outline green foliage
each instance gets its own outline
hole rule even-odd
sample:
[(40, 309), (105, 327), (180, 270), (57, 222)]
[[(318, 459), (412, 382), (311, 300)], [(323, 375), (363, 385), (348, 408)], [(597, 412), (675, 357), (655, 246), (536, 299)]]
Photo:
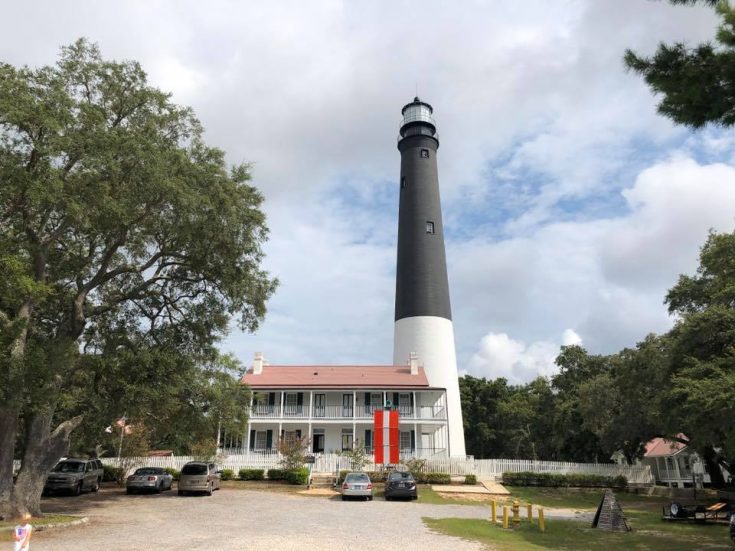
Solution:
[(122, 469), (111, 465), (103, 464), (103, 481), (108, 482), (116, 482), (123, 477)]
[(282, 458), (280, 462), (284, 470), (289, 471), (294, 471), (302, 468), (305, 463), (308, 449), (310, 441), (308, 437), (294, 438), (280, 438), (277, 443), (277, 451), (281, 454)]
[(472, 474), (470, 474), (465, 476), (465, 479), (464, 484), (469, 485), (475, 485), (477, 484), (477, 480), (476, 475)]
[[(0, 400), (4, 426), (23, 426), (37, 420), (29, 442), (13, 433), (0, 433), (0, 449), (13, 449), (16, 437), (27, 465), (45, 463), (51, 429), (69, 418), (63, 436), (81, 422), (75, 416), (105, 413), (87, 427), (84, 445), (98, 444), (92, 437), (125, 411), (132, 416), (139, 399), (149, 405), (157, 399), (179, 411), (188, 407), (183, 383), (172, 394), (166, 377), (147, 379), (147, 370), (157, 359), (172, 355), (155, 374), (174, 374), (176, 362), (202, 367), (215, 356), (214, 347), (233, 319), (242, 330), (255, 330), (265, 314), (265, 304), (277, 285), (261, 267), (263, 243), (267, 236), (261, 193), (250, 184), (249, 165), (226, 166), (224, 151), (205, 145), (202, 126), (189, 108), (174, 105), (169, 94), (151, 87), (141, 66), (134, 61), (114, 62), (104, 60), (96, 46), (82, 39), (63, 49), (57, 65), (35, 69), (0, 63), (0, 290)], [(210, 423), (231, 423), (240, 431), (244, 420), (243, 395), (208, 399)], [(118, 393), (129, 402), (111, 413), (102, 404), (89, 411), (88, 400), (104, 404), (105, 396)], [(215, 394), (240, 394), (242, 389), (228, 380), (205, 388)], [(151, 426), (144, 407), (138, 407), (135, 416)], [(178, 441), (176, 448), (192, 443)], [(0, 486), (13, 487), (6, 479)]]
[(164, 469), (167, 473), (171, 474), (174, 480), (179, 480), (180, 476), (180, 470), (171, 467), (167, 467)]
[(338, 452), (338, 455), (345, 457), (350, 461), (350, 466), (353, 471), (363, 471), (366, 465), (371, 462), (370, 458), (361, 442), (356, 438), (352, 449), (344, 450)]
[(232, 480), (234, 477), (234, 473), (233, 469), (222, 469), (221, 474), (221, 480), (226, 480), (224, 481)]
[[(689, 49), (683, 43), (669, 44), (660, 44), (654, 56), (650, 58), (642, 57), (630, 50), (626, 51), (624, 59), (627, 66), (644, 77), (645, 81), (654, 92), (663, 95), (658, 107), (660, 113), (680, 124), (696, 128), (712, 123), (724, 126), (732, 126), (735, 122), (735, 103), (732, 96), (735, 85), (735, 74), (732, 70), (735, 59), (735, 12), (727, 1), (707, 0), (708, 4), (714, 6), (722, 21), (716, 35), (717, 44), (705, 43)], [(694, 0), (674, 0), (678, 4), (694, 3)]]
[(268, 479), (274, 481), (285, 480), (287, 471), (284, 469), (278, 469), (274, 468), (272, 469), (268, 469), (267, 474)]
[(212, 438), (205, 438), (191, 444), (190, 449), (190, 454), (195, 460), (208, 462), (213, 460), (216, 456), (217, 450), (216, 441)]
[(568, 474), (546, 473), (522, 472), (504, 472), (502, 476), (503, 484), (511, 486), (567, 487), (608, 487), (622, 489), (627, 486), (627, 479), (623, 476), (615, 476), (617, 477), (588, 474)]
[[(264, 480), (264, 469), (240, 469), (238, 473), (238, 478), (242, 480)], [(269, 470), (269, 479), (271, 479), (271, 475)]]
[(404, 462), (407, 470), (417, 479), (419, 475), (423, 470), (426, 463), (426, 459), (413, 458)]
[(306, 467), (301, 467), (301, 468), (290, 470), (285, 471), (284, 479), (289, 483), (295, 485), (305, 485), (308, 483), (309, 475), (309, 469)]
[(439, 485), (444, 484), (451, 484), (451, 475), (446, 473), (430, 472), (422, 472), (418, 474), (418, 477), (415, 477), (417, 482), (423, 484), (435, 484)]

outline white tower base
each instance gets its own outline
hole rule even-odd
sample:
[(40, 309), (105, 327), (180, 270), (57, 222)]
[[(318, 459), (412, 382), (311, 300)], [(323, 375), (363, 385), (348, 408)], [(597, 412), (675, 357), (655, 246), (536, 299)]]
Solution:
[(445, 318), (433, 316), (415, 316), (401, 319), (395, 322), (393, 365), (401, 365), (407, 363), (410, 352), (417, 352), (419, 361), (423, 366), (430, 386), (446, 389), (449, 445), (449, 455), (453, 457), (466, 457), (465, 446), (454, 337), (452, 321)]

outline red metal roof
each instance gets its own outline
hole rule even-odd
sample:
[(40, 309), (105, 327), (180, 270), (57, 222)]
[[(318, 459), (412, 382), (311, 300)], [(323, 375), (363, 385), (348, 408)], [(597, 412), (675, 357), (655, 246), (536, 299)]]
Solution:
[[(678, 441), (668, 440), (658, 437), (649, 441), (646, 445), (646, 449), (644, 457), (663, 457), (675, 455), (687, 447), (684, 443)], [(686, 439), (686, 436), (678, 433), (677, 438)]]
[(419, 366), (417, 375), (411, 375), (409, 366), (326, 366), (318, 365), (288, 366), (266, 365), (260, 374), (254, 375), (251, 366), (242, 378), (242, 382), (255, 389), (292, 388), (370, 388), (374, 389), (383, 388), (430, 388), (423, 368)]

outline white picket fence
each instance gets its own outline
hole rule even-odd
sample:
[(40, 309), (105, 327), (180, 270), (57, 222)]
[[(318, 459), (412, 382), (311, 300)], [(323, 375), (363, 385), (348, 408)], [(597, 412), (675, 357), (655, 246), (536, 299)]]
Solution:
[[(439, 472), (457, 476), (473, 474), (480, 478), (489, 478), (500, 479), (503, 472), (523, 472), (573, 474), (592, 474), (606, 476), (625, 476), (629, 483), (639, 485), (653, 485), (654, 478), (649, 466), (631, 466), (612, 464), (557, 462), (528, 460), (441, 458), (426, 459), (422, 470), (426, 472)], [(227, 455), (218, 457), (216, 462), (220, 468), (233, 470), (235, 474), (241, 469), (264, 469), (279, 468), (281, 457), (276, 453), (252, 453), (254, 454)], [(333, 473), (350, 469), (349, 459), (335, 454), (318, 454), (312, 467), (312, 472)], [(184, 464), (195, 459), (189, 456), (172, 456), (170, 457), (141, 457), (125, 463), (140, 466), (169, 467), (180, 470)], [(119, 461), (115, 458), (102, 458), (103, 463), (116, 467)]]

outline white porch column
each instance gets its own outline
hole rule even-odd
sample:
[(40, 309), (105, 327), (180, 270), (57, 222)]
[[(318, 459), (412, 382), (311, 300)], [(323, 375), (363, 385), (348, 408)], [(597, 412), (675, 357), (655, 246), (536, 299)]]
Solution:
[(280, 412), (279, 417), (281, 417), (282, 419), (284, 412), (284, 398), (285, 392), (282, 390), (280, 394)]
[[(353, 390), (353, 408), (352, 418), (355, 419), (356, 415), (356, 391)], [(353, 443), (354, 441), (354, 435), (355, 433), (353, 429), (353, 431)]]
[[(414, 453), (415, 457), (420, 457), (419, 452), (421, 440), (419, 432), (417, 423), (414, 422)], [(415, 400), (414, 403), (415, 405)]]
[[(356, 423), (353, 418), (353, 425), (352, 423), (353, 433), (353, 450), (355, 447), (355, 443), (357, 438), (356, 431)], [(363, 445), (364, 447), (364, 442)]]
[(311, 420), (313, 413), (313, 389), (309, 394), (309, 414), (308, 416), (310, 420)]
[(683, 487), (683, 483), (680, 471), (678, 456), (674, 455), (672, 458), (674, 462), (677, 481), (677, 487)]
[(414, 391), (412, 392), (413, 396), (413, 418), (416, 419), (417, 417), (417, 413), (418, 407), (417, 409), (416, 392)]
[(249, 420), (247, 424), (246, 434), (244, 439), (246, 443), (245, 452), (247, 454), (249, 454), (250, 450), (250, 441), (251, 427), (251, 423)]

